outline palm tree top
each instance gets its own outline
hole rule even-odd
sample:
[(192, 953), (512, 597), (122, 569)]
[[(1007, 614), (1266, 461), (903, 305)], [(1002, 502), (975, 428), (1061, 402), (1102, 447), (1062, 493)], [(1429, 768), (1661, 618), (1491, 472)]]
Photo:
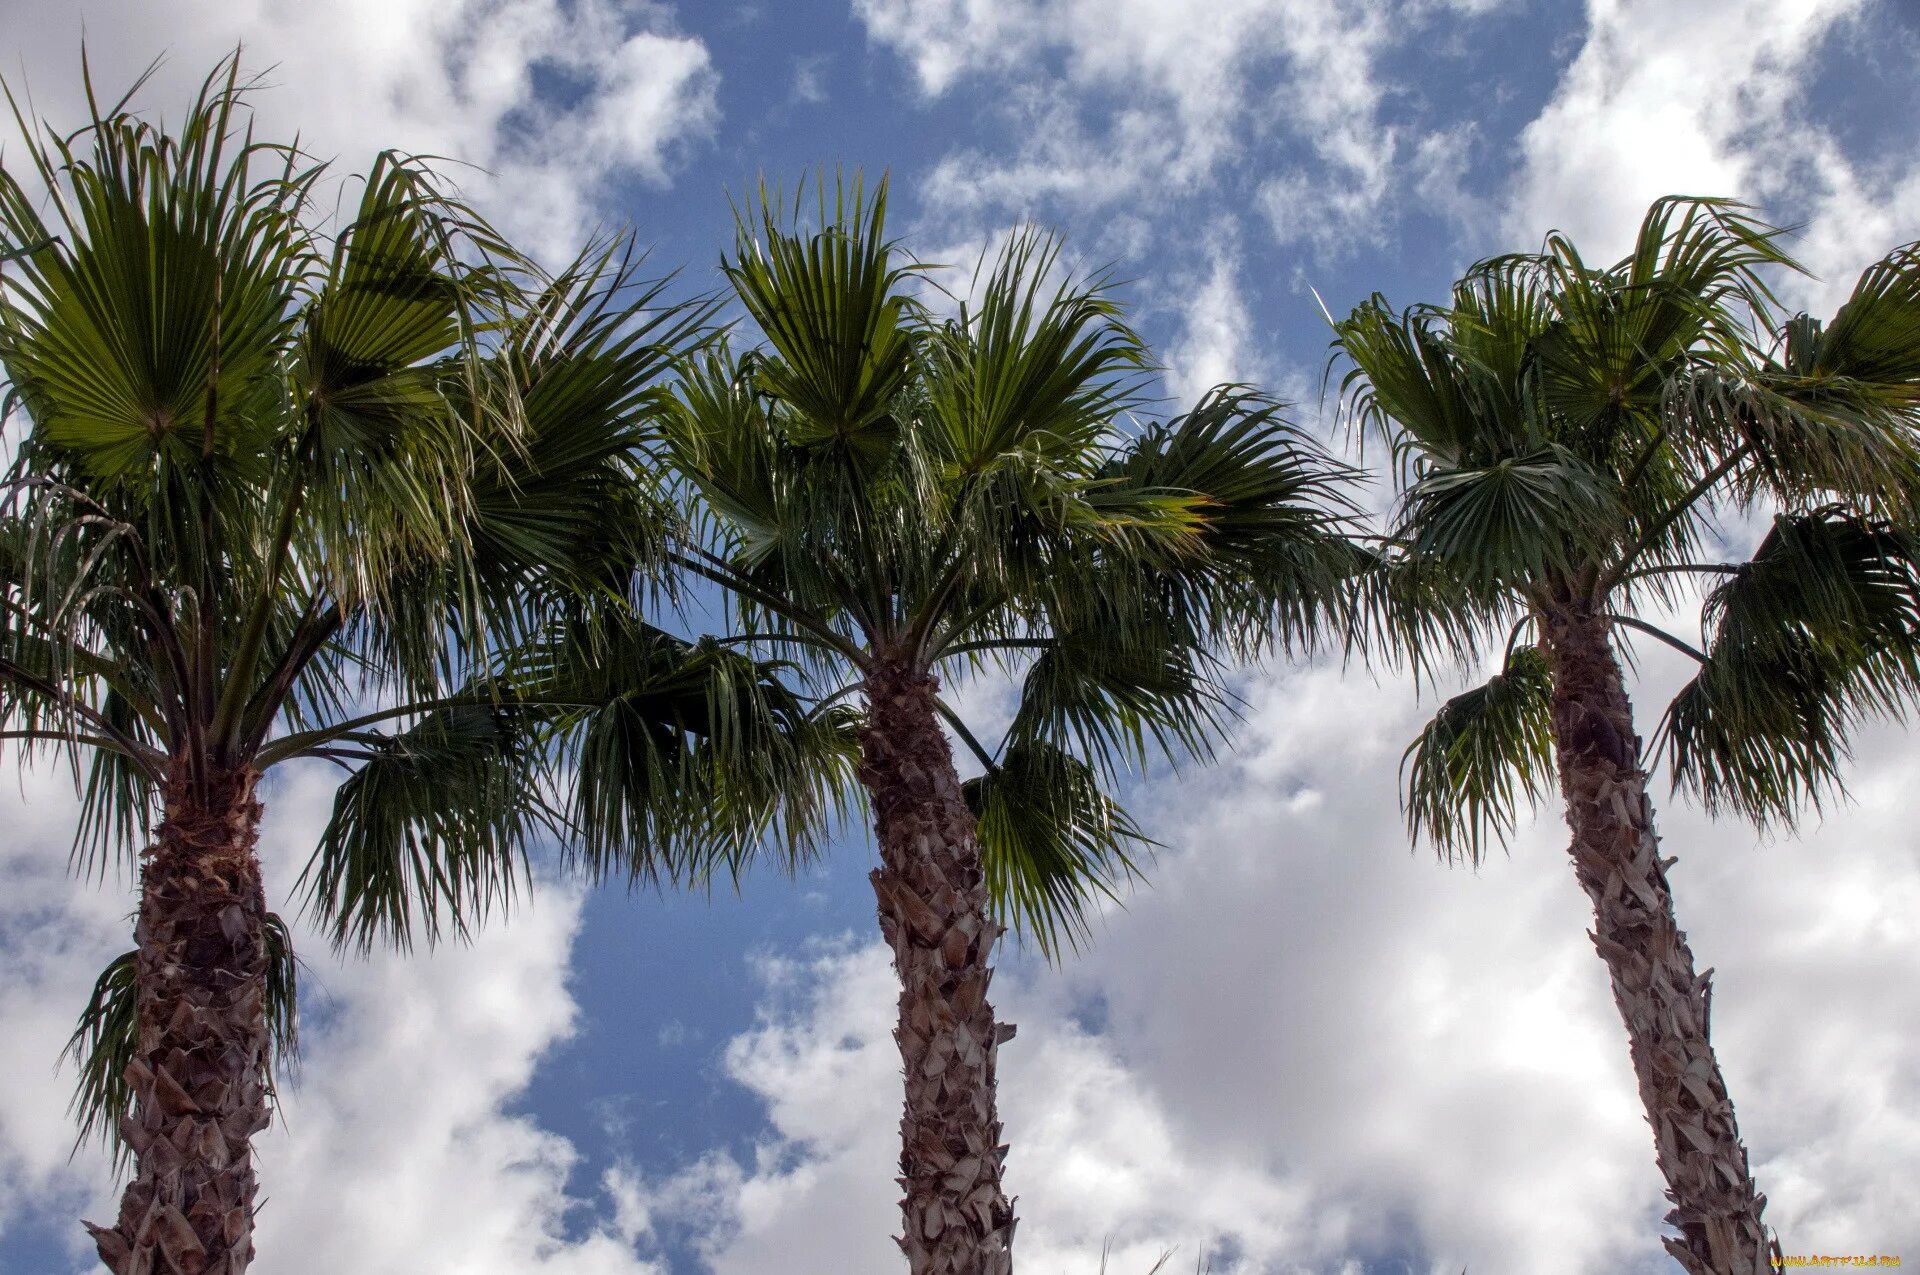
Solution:
[[(1474, 858), (1547, 783), (1545, 669), (1521, 637), (1555, 609), (1574, 607), (1684, 652), (1701, 666), (1661, 729), (1678, 780), (1707, 800), (1764, 821), (1787, 819), (1799, 803), (1835, 786), (1845, 730), (1864, 713), (1891, 710), (1913, 682), (1915, 561), (1899, 523), (1911, 517), (1920, 434), (1920, 255), (1906, 246), (1868, 269), (1832, 322), (1782, 317), (1769, 273), (1800, 270), (1782, 246), (1783, 233), (1733, 201), (1668, 197), (1651, 206), (1629, 255), (1607, 267), (1588, 266), (1567, 236), (1553, 234), (1539, 253), (1495, 257), (1469, 269), (1445, 305), (1395, 309), (1376, 295), (1335, 325), (1334, 356), (1350, 364), (1340, 387), (1353, 428), (1390, 446), (1397, 496), (1382, 550), (1361, 582), (1358, 639), (1427, 668), (1436, 660), (1469, 663), (1505, 645), (1500, 675), (1449, 703), (1407, 754), (1408, 810), (1414, 829)], [(1711, 560), (1725, 513), (1775, 515), (1775, 527), (1745, 567)], [(1639, 613), (1682, 606), (1681, 580), (1711, 581), (1698, 642), (1659, 629)]]
[(802, 224), (806, 204), (766, 193), (738, 210), (736, 243), (722, 268), (762, 341), (742, 351), (724, 343), (686, 362), (663, 428), (664, 457), (682, 481), (689, 539), (671, 552), (681, 571), (729, 590), (740, 642), (761, 642), (794, 658), (811, 693), (837, 704), (881, 665), (923, 674), (988, 667), (1020, 673), (1020, 706), (1003, 740), (983, 743), (948, 705), (940, 711), (986, 772), (971, 788), (1008, 914), (1047, 945), (1077, 929), (1091, 882), (1131, 870), (1126, 847), (1144, 840), (1102, 787), (1150, 759), (1206, 751), (1232, 711), (1221, 677), (1223, 655), (1316, 637), (1339, 599), (1348, 472), (1273, 402), (1247, 387), (1220, 387), (1176, 419), (1139, 424), (1152, 360), (1106, 278), (1076, 279), (1066, 270), (1058, 240), (1032, 227), (1016, 231), (978, 273), (976, 295), (942, 311), (925, 300), (940, 278), (887, 235), (887, 183), (867, 189), (857, 177), (817, 191), (815, 225)]

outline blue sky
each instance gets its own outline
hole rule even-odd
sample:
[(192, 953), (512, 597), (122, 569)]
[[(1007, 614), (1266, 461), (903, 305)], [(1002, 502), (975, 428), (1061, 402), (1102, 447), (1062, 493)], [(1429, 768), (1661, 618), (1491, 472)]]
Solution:
[[(732, 194), (836, 165), (892, 174), (897, 228), (923, 257), (964, 265), (1025, 217), (1058, 228), (1079, 268), (1112, 267), (1163, 362), (1170, 405), (1228, 378), (1265, 384), (1318, 420), (1327, 334), (1312, 293), (1338, 312), (1377, 289), (1400, 303), (1433, 298), (1472, 259), (1569, 229), (1596, 259), (1616, 254), (1649, 199), (1670, 192), (1741, 195), (1794, 225), (1817, 279), (1784, 283), (1794, 301), (1828, 311), (1871, 258), (1920, 234), (1916, 12), (1910, 0), (1593, 0), (907, 0), (763, 4), (526, 0), (345, 0), (43, 4), (0, 0), (0, 65), (56, 120), (73, 121), (82, 24), (101, 79), (116, 84), (165, 53), (148, 105), (169, 112), (191, 79), (237, 39), (270, 78), (260, 118), (355, 169), (386, 145), (472, 162), (469, 190), (497, 221), (557, 258), (597, 227), (629, 223), (688, 294), (715, 287)], [(1404, 682), (1317, 666), (1247, 671), (1247, 717), (1234, 754), (1212, 770), (1148, 777), (1132, 804), (1166, 846), (1147, 889), (1107, 919), (1093, 951), (1057, 972), (1015, 955), (995, 987), (1022, 1034), (1002, 1055), (1023, 1270), (1041, 1272), (1144, 1272), (1165, 1248), (1209, 1252), (1220, 1272), (1657, 1272), (1660, 1186), (1554, 806), (1477, 875), (1408, 852), (1392, 797), (1399, 752), (1429, 709)], [(506, 926), (431, 956), (340, 962), (308, 935), (307, 1055), (281, 1125), (263, 1140), (262, 1270), (581, 1275), (892, 1272), (893, 995), (874, 933), (866, 840), (853, 835), (797, 881), (764, 871), (708, 900), (580, 890), (554, 879)], [(1920, 1082), (1909, 1061), (1920, 1018), (1920, 843), (1905, 814), (1920, 748), (1890, 727), (1860, 748), (1854, 805), (1798, 837), (1768, 841), (1662, 802), (1683, 922), (1717, 982), (1716, 1039), (1788, 1252), (1920, 1254), (1909, 1181), (1920, 1162)], [(90, 1153), (68, 1162), (55, 1054), (94, 974), (125, 942), (128, 882), (101, 892), (69, 884), (62, 873), (72, 800), (55, 775), (28, 775), (0, 792), (13, 833), (0, 852), (0, 1273), (87, 1270), (75, 1213), (110, 1209), (111, 1179)], [(289, 887), (325, 808), (330, 777), (315, 770), (280, 780), (269, 797), (268, 880)], [(1680, 670), (1649, 650), (1639, 700), (1653, 713)], [(998, 687), (963, 693), (983, 720), (1001, 710)]]

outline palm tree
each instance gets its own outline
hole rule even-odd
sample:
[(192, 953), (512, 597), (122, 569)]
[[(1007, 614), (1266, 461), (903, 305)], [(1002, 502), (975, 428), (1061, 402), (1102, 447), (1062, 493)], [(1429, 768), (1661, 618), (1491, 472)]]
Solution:
[[(627, 583), (661, 526), (634, 448), (662, 372), (703, 338), (707, 308), (661, 305), (659, 286), (636, 284), (624, 240), (602, 243), (555, 276), (536, 271), (416, 161), (383, 154), (365, 178), (358, 206), (332, 232), (311, 205), (323, 168), (241, 130), (247, 89), (231, 57), (209, 79), (172, 135), (90, 98), (91, 123), (73, 135), (27, 133), (34, 181), (51, 193), (46, 216), (15, 172), (0, 170), (0, 349), (10, 418), (24, 422), (0, 523), (0, 736), (86, 766), (77, 860), (92, 870), (141, 846), (136, 950), (107, 972), (78, 1034), (88, 1126), (118, 1137), (136, 1165), (114, 1225), (89, 1227), (111, 1271), (243, 1272), (254, 1254), (252, 1137), (269, 1123), (273, 1035), (291, 1035), (291, 954), (266, 899), (255, 847), (266, 771), (311, 757), (349, 770), (307, 876), (314, 892), (353, 911), (341, 940), (459, 930), (512, 895), (528, 841), (582, 817), (546, 802), (548, 745), (636, 735), (649, 746), (597, 754), (619, 766), (625, 833), (668, 855), (729, 809), (756, 810), (740, 785), (782, 757), (778, 732), (801, 716), (782, 686), (735, 653), (693, 647), (639, 621)], [(587, 642), (621, 657), (628, 679), (617, 689), (558, 674), (568, 651)], [(569, 599), (597, 595), (589, 623)]]
[[(1636, 730), (1620, 663), (1627, 641), (1644, 635), (1686, 652), (1700, 667), (1662, 724), (1676, 778), (1716, 807), (1779, 822), (1835, 786), (1847, 731), (1865, 714), (1893, 711), (1920, 683), (1920, 563), (1912, 538), (1885, 518), (1909, 509), (1920, 395), (1920, 257), (1905, 249), (1871, 269), (1829, 326), (1801, 316), (1776, 329), (1761, 269), (1790, 266), (1774, 231), (1726, 202), (1667, 198), (1650, 209), (1630, 257), (1607, 269), (1593, 268), (1557, 233), (1539, 254), (1485, 261), (1455, 285), (1450, 305), (1394, 311), (1377, 295), (1336, 325), (1335, 350), (1353, 365), (1342, 388), (1361, 428), (1391, 444), (1399, 498), (1385, 544), (1360, 589), (1360, 632), (1417, 661), (1477, 658), (1505, 636), (1500, 673), (1445, 705), (1405, 755), (1405, 801), (1412, 833), (1477, 863), (1490, 836), (1503, 840), (1556, 765), (1577, 877), (1595, 907), (1594, 942), (1609, 972), (1670, 1200), (1668, 1251), (1693, 1275), (1755, 1275), (1776, 1258), (1708, 1030), (1709, 987), (1679, 930), (1646, 786), (1652, 757)], [(1749, 563), (1702, 560), (1719, 509), (1767, 510), (1775, 522)], [(1689, 643), (1642, 617), (1648, 608), (1679, 609), (1687, 578), (1708, 580), (1701, 643)]]
[[(687, 576), (725, 591), (738, 621), (729, 641), (786, 655), (823, 707), (858, 697), (859, 780), (869, 800), (881, 864), (872, 874), (881, 927), (901, 983), (897, 1036), (904, 1072), (902, 1246), (915, 1273), (1008, 1272), (1015, 1212), (1001, 1182), (1005, 1147), (996, 1108), (995, 1055), (1014, 1029), (997, 1021), (989, 995), (994, 944), (1011, 922), (1052, 955), (1084, 938), (1091, 908), (1134, 870), (1146, 837), (1111, 795), (1118, 779), (1153, 755), (1203, 754), (1231, 706), (1215, 653), (1224, 634), (1248, 646), (1303, 638), (1337, 597), (1347, 546), (1338, 534), (1342, 469), (1257, 393), (1223, 386), (1181, 417), (1126, 433), (1149, 357), (1103, 282), (1059, 281), (1059, 246), (1041, 233), (1019, 232), (975, 280), (979, 297), (943, 319), (916, 299), (936, 284), (887, 238), (885, 182), (869, 197), (857, 179), (819, 192), (816, 228), (765, 192), (742, 214), (725, 274), (766, 344), (736, 356), (722, 347), (687, 365), (664, 437), (668, 463), (684, 476), (694, 538), (669, 554)], [(1018, 706), (998, 743), (984, 743), (942, 692), (942, 675), (984, 668), (1020, 671)], [(956, 738), (982, 773), (964, 781), (952, 755)]]

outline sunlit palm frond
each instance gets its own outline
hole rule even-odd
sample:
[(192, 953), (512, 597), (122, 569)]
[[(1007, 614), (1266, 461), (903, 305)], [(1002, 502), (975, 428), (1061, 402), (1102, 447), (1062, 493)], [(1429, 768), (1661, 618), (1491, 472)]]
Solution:
[(294, 378), (293, 465), (312, 474), (300, 487), (301, 519), (324, 549), (333, 593), (352, 602), (382, 602), (420, 561), (445, 561), (468, 540), (469, 474), (483, 449), (506, 446), (519, 432), (518, 403), (494, 392), (466, 338), (503, 320), (509, 287), (496, 263), (466, 259), (466, 244), (451, 231), (470, 217), (425, 168), (390, 154), (381, 156), (367, 180), (357, 213), (344, 230), (301, 330), (300, 356)]
[(1, 282), (0, 356), (45, 445), (58, 448), (92, 477), (107, 484), (144, 482), (156, 464), (256, 467), (277, 415), (271, 408), (295, 292), (314, 265), (298, 217), (318, 171), (285, 148), (258, 143), (240, 126), (238, 64), (231, 59), (206, 80), (178, 130), (170, 135), (119, 110), (69, 138), (41, 129), (9, 95), (30, 162), (52, 193), (50, 223), (12, 171), (0, 171), (0, 246), (21, 251)]
[(1142, 564), (1182, 597), (1182, 604), (1233, 654), (1254, 657), (1276, 646), (1306, 648), (1338, 623), (1339, 601), (1363, 560), (1347, 536), (1355, 510), (1349, 494), (1358, 476), (1285, 414), (1285, 406), (1247, 387), (1221, 386), (1209, 391), (1191, 411), (1162, 425), (1148, 426), (1105, 470), (1111, 485), (1093, 489), (1087, 502), (1099, 509), (1157, 495), (1185, 499), (1186, 525), (1166, 551), (1149, 539)]
[(674, 387), (674, 397), (662, 416), (662, 443), (675, 477), (693, 487), (695, 519), (704, 517), (706, 525), (697, 529), (719, 540), (721, 556), (751, 571), (778, 557), (780, 541), (794, 530), (788, 525), (785, 477), (797, 460), (782, 454), (779, 435), (738, 360), (723, 348), (683, 363)]
[(830, 205), (824, 177), (816, 184), (818, 225), (810, 229), (801, 225), (804, 186), (789, 210), (764, 187), (750, 207), (737, 210), (736, 247), (722, 267), (744, 306), (769, 341), (773, 357), (755, 363), (758, 386), (796, 413), (790, 436), (797, 445), (831, 447), (869, 460), (891, 447), (896, 430), (890, 406), (913, 369), (913, 303), (900, 286), (918, 267), (900, 263), (895, 243), (886, 237), (887, 184), (884, 178), (869, 196), (859, 177), (836, 181)]
[(1150, 358), (1103, 277), (1084, 283), (1054, 276), (1061, 268), (1059, 241), (1029, 228), (1013, 235), (998, 254), (976, 304), (963, 302), (958, 317), (934, 327), (926, 336), (925, 435), (933, 454), (965, 479), (1005, 465), (1076, 465), (1108, 433), (1112, 419), (1135, 404)]
[(1878, 397), (1883, 406), (1899, 410), (1920, 406), (1920, 245), (1905, 245), (1864, 270), (1849, 298), (1825, 326), (1807, 321), (1789, 327), (1782, 355), (1783, 372), (1809, 381), (1808, 390), (1821, 383), (1850, 385)]

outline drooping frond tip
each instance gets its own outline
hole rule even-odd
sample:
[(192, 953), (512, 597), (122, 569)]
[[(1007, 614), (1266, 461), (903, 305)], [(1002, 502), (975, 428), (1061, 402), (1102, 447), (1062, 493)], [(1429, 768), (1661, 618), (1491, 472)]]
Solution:
[(1536, 647), (1523, 647), (1513, 652), (1504, 670), (1483, 685), (1449, 699), (1402, 756), (1403, 806), (1412, 838), (1427, 837), (1444, 859), (1480, 863), (1491, 841), (1504, 845), (1516, 828), (1520, 814), (1543, 794), (1551, 780), (1550, 687), (1546, 658)]
[(1704, 609), (1709, 641), (1704, 664), (1670, 705), (1660, 736), (1671, 754), (1675, 786), (1696, 796), (1711, 811), (1729, 809), (1761, 825), (1792, 824), (1801, 805), (1820, 807), (1823, 795), (1844, 792), (1840, 774), (1850, 736), (1867, 720), (1903, 718), (1920, 687), (1920, 553), (1910, 532), (1839, 506), (1828, 506), (1808, 513), (1779, 515), (1751, 560), (1709, 593)]

